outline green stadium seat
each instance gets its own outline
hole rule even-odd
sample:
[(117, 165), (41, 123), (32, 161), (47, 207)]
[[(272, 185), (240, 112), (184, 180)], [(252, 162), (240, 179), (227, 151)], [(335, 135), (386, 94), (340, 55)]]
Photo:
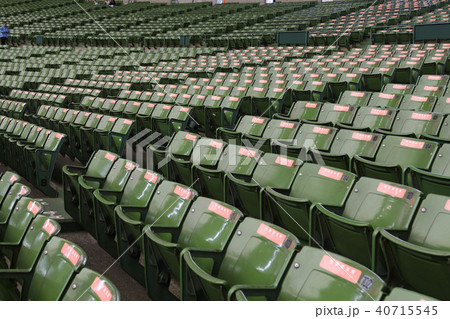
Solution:
[[(280, 227), (251, 218), (245, 218), (243, 222), (239, 224), (227, 247), (223, 251), (206, 254), (202, 252), (199, 256), (195, 249), (185, 249), (181, 255), (181, 264), (182, 300), (227, 300), (235, 289), (246, 287), (260, 287), (275, 288), (281, 280), (282, 275), (289, 263), (299, 243), (295, 236)], [(215, 263), (221, 260), (217, 267), (212, 268), (208, 266), (211, 262)], [(209, 264), (206, 260), (212, 260)], [(206, 261), (202, 262), (205, 257)]]
[(438, 143), (424, 140), (407, 138), (396, 136), (387, 136), (384, 140), (375, 157), (375, 161), (370, 161), (356, 155), (354, 156), (353, 169), (359, 176), (364, 176), (382, 179), (393, 182), (399, 183), (403, 183), (403, 175), (404, 171), (409, 165), (420, 169), (429, 170), (438, 150)]
[(317, 216), (318, 222), (325, 236), (329, 236), (332, 246), (336, 252), (360, 263), (379, 273), (385, 271), (383, 262), (377, 254), (378, 250), (376, 237), (378, 232), (377, 228), (381, 227), (396, 231), (402, 231), (407, 230), (419, 204), (421, 192), (413, 188), (370, 178), (362, 177), (355, 185), (344, 206), (339, 208), (328, 208), (321, 204), (317, 204), (313, 210), (313, 216)]
[(290, 301), (377, 301), (381, 300), (386, 285), (379, 276), (367, 268), (352, 260), (336, 254), (316, 248), (305, 246), (294, 257), (290, 265), (287, 269), (284, 279), (276, 289), (267, 287), (256, 289), (252, 289), (252, 287), (244, 287), (232, 292), (237, 300), (252, 300), (263, 296), (265, 300)]
[(293, 182), (290, 190), (279, 190), (268, 186), (263, 194), (263, 204), (266, 208), (268, 216), (274, 220), (283, 227), (292, 232), (303, 242), (311, 243), (316, 235), (311, 233), (310, 207), (315, 203), (321, 203), (325, 205), (340, 207), (344, 205), (346, 199), (349, 195), (352, 187), (356, 180), (356, 175), (347, 171), (328, 167), (310, 163), (304, 163), (299, 170), (296, 177)]
[(443, 144), (440, 148), (436, 157), (432, 164), (430, 171), (427, 171), (413, 167), (408, 167), (405, 172), (405, 180), (407, 184), (419, 189), (427, 195), (431, 193), (435, 194), (446, 195), (450, 192), (450, 144)]
[(80, 224), (81, 220), (79, 209), (79, 201), (80, 191), (78, 182), (78, 178), (83, 175), (96, 178), (103, 179), (105, 178), (118, 158), (117, 154), (113, 154), (103, 150), (100, 150), (92, 155), (86, 166), (77, 166), (65, 165), (62, 170), (62, 185), (65, 211)]
[(94, 211), (97, 239), (99, 245), (111, 255), (116, 258), (118, 257), (117, 249), (115, 239), (115, 217), (114, 210), (117, 205), (130, 206), (145, 207), (159, 182), (162, 178), (162, 176), (147, 170), (140, 168), (136, 168), (131, 174), (123, 190), (96, 189), (93, 193), (94, 197)]
[(409, 111), (403, 110), (398, 112), (393, 124), (392, 128), (389, 132), (385, 130), (379, 129), (375, 130), (387, 134), (402, 135), (406, 136), (410, 135), (418, 137), (425, 135), (437, 136), (439, 130), (442, 124), (443, 120), (443, 115), (438, 113), (423, 112)]
[(299, 168), (302, 164), (302, 161), (292, 158), (270, 153), (265, 153), (261, 158), (252, 175), (243, 177), (228, 172), (226, 176), (230, 195), (229, 201), (239, 208), (248, 216), (261, 219), (264, 218), (263, 214), (264, 212), (261, 203), (262, 197), (261, 193), (265, 187), (269, 186), (278, 189), (289, 190)]
[(441, 300), (448, 300), (449, 296), (448, 285), (450, 278), (450, 274), (448, 270), (449, 246), (449, 235), (447, 231), (450, 213), (449, 200), (448, 196), (444, 196), (429, 194), (423, 202), (420, 207), (409, 231), (398, 234), (391, 232), (387, 229), (380, 229), (381, 238), (380, 241), (391, 272), (390, 280), (398, 282), (416, 291)]
[(120, 293), (113, 283), (98, 273), (84, 267), (73, 279), (69, 285), (61, 300), (64, 301), (120, 301)]
[[(115, 209), (119, 255), (123, 256), (121, 259), (121, 265), (128, 274), (144, 285), (149, 276), (159, 276), (155, 273), (147, 274), (140, 260), (142, 252), (146, 256), (147, 252), (143, 251), (142, 240), (143, 230), (145, 226), (149, 225), (152, 229), (160, 227), (164, 230), (166, 234), (161, 236), (161, 238), (169, 241), (181, 225), (192, 203), (198, 195), (196, 191), (190, 187), (180, 184), (168, 181), (162, 181), (158, 186), (149, 200), (148, 205), (144, 207), (130, 206), (117, 206)], [(146, 287), (150, 290), (154, 287)]]
[[(51, 238), (59, 233), (61, 228), (58, 223), (43, 216), (38, 214), (33, 219), (25, 234), (18, 245), (12, 242), (6, 242), (1, 249), (10, 248), (13, 254), (7, 257), (10, 262), (10, 266), (5, 268), (6, 264), (1, 264), (0, 271), (0, 287), (2, 288), (0, 295), (0, 300), (15, 300), (20, 299), (20, 294), (16, 287), (15, 282), (11, 278), (21, 274), (23, 278), (22, 287), (22, 291), (25, 292), (30, 283), (30, 276), (46, 244)], [(19, 219), (24, 216), (19, 212)]]
[(119, 159), (115, 161), (115, 156), (109, 153), (104, 156), (114, 162), (111, 168), (106, 176), (81, 175), (78, 177), (79, 193), (79, 205), (80, 223), (94, 238), (98, 239), (96, 220), (97, 220), (97, 216), (95, 216), (94, 203), (94, 196), (93, 194), (96, 189), (101, 189), (113, 191), (122, 191), (132, 172), (136, 168), (136, 164), (130, 161), (123, 159)]
[(354, 155), (358, 155), (368, 159), (373, 159), (381, 144), (383, 139), (383, 134), (365, 133), (351, 130), (341, 129), (336, 135), (329, 151), (330, 152), (324, 152), (313, 149), (310, 151), (316, 163), (323, 164), (330, 166), (347, 170), (351, 170), (351, 161)]
[[(204, 252), (220, 252), (224, 250), (243, 215), (239, 210), (234, 207), (222, 202), (217, 202), (208, 198), (202, 197), (198, 197), (192, 204), (182, 223), (178, 228), (174, 227), (171, 231), (171, 236), (168, 236), (168, 224), (145, 226), (143, 230), (143, 242), (145, 254), (146, 282), (146, 287), (152, 299), (161, 300), (170, 292), (167, 291), (170, 278), (173, 278), (179, 282), (181, 278), (180, 271), (180, 254), (186, 248), (193, 250), (200, 250)], [(195, 258), (204, 267), (209, 267), (209, 261)], [(163, 275), (166, 279), (164, 283), (157, 279)]]

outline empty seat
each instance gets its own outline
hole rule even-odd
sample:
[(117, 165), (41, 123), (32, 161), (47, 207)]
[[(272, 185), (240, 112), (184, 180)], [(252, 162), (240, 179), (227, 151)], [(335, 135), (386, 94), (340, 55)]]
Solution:
[(156, 228), (160, 227), (166, 232), (166, 236), (160, 236), (164, 239), (169, 240), (174, 232), (178, 230), (184, 219), (192, 203), (199, 194), (193, 188), (180, 184), (168, 181), (162, 181), (154, 192), (147, 206), (142, 207), (132, 206), (118, 206), (115, 208), (118, 245), (121, 265), (125, 271), (139, 282), (143, 284), (145, 279), (143, 266), (140, 262), (141, 254), (143, 250), (140, 240), (144, 226), (148, 225), (152, 228)]
[(242, 176), (230, 172), (226, 174), (230, 196), (229, 201), (246, 213), (246, 215), (256, 218), (264, 218), (261, 202), (262, 197), (261, 193), (265, 187), (269, 186), (278, 189), (282, 189), (286, 190), (290, 188), (298, 170), (303, 163), (297, 159), (270, 153), (265, 153), (259, 161), (252, 175), (248, 176)]
[[(284, 271), (288, 265), (299, 243), (295, 236), (280, 227), (249, 217), (239, 224), (227, 247), (223, 251), (208, 254), (202, 253), (200, 260), (196, 249), (188, 249), (183, 251), (181, 259), (182, 263), (182, 289), (181, 294), (183, 300), (226, 300), (230, 297), (230, 293), (242, 285), (249, 287), (276, 287), (281, 280)], [(215, 265), (220, 260), (218, 267), (208, 267), (213, 261)]]
[(117, 258), (118, 254), (115, 239), (115, 219), (114, 210), (117, 205), (143, 207), (147, 206), (151, 196), (162, 178), (159, 174), (139, 168), (136, 168), (131, 174), (123, 190), (96, 189), (93, 194), (94, 196), (94, 211), (97, 240), (100, 246), (108, 252), (112, 256)]
[(115, 162), (119, 157), (115, 154), (102, 150), (100, 150), (92, 155), (86, 166), (75, 166), (67, 165), (63, 167), (62, 182), (64, 205), (65, 210), (73, 219), (79, 223), (81, 222), (79, 203), (80, 189), (79, 190), (78, 178), (83, 175), (89, 177), (104, 179), (112, 168)]
[(329, 151), (330, 152), (325, 152), (312, 149), (311, 152), (316, 163), (322, 164), (348, 170), (351, 170), (351, 161), (354, 155), (358, 155), (368, 159), (373, 159), (381, 144), (383, 139), (383, 135), (379, 134), (363, 132), (341, 129), (336, 135)]
[(253, 289), (245, 287), (233, 292), (235, 299), (242, 300), (250, 300), (263, 297), (266, 300), (289, 301), (378, 301), (382, 299), (384, 289), (386, 285), (378, 275), (367, 268), (350, 259), (321, 249), (305, 246), (294, 257), (286, 272), (282, 282), (276, 287), (265, 287), (262, 289)]
[(429, 194), (422, 203), (412, 224), (409, 231), (398, 233), (391, 232), (387, 229), (380, 229), (382, 247), (391, 272), (390, 280), (400, 283), (416, 291), (441, 300), (449, 300), (449, 294), (448, 286), (450, 282), (450, 275), (448, 261), (450, 254), (448, 225), (450, 220), (450, 202), (448, 196)]
[(272, 220), (276, 220), (278, 224), (292, 232), (301, 240), (305, 242), (311, 242), (313, 241), (310, 229), (310, 207), (315, 203), (321, 203), (332, 206), (343, 206), (347, 197), (350, 193), (352, 186), (356, 180), (356, 175), (347, 171), (310, 163), (304, 163), (299, 170), (289, 190), (276, 189), (269, 186), (263, 194), (263, 204), (266, 208), (266, 213)]
[(355, 185), (343, 207), (327, 207), (321, 204), (317, 204), (314, 209), (314, 214), (318, 217), (320, 226), (325, 236), (330, 236), (330, 240), (335, 251), (364, 265), (379, 273), (385, 270), (383, 262), (376, 254), (378, 250), (376, 238), (377, 228), (382, 227), (395, 231), (400, 230), (407, 230), (413, 218), (420, 199), (421, 192), (411, 187), (370, 178), (362, 177)]
[(354, 156), (353, 169), (360, 176), (364, 176), (382, 179), (393, 182), (402, 183), (404, 170), (409, 166), (416, 167), (420, 169), (429, 170), (437, 152), (438, 148), (438, 143), (424, 140), (407, 138), (396, 136), (386, 136), (375, 157), (375, 161), (369, 161), (357, 155)]
[[(146, 286), (150, 296), (155, 300), (173, 299), (168, 290), (171, 277), (178, 281), (181, 279), (180, 270), (180, 256), (182, 251), (186, 248), (194, 250), (201, 250), (205, 252), (220, 252), (224, 250), (243, 215), (239, 210), (228, 204), (203, 197), (198, 197), (192, 204), (181, 226), (176, 229), (176, 223), (170, 231), (172, 236), (168, 237), (168, 224), (162, 225), (149, 225), (143, 228), (145, 259), (145, 266), (147, 275)], [(201, 258), (196, 260), (201, 264), (208, 265), (208, 262), (202, 262)], [(163, 275), (165, 279), (163, 283), (159, 278)]]
[(411, 166), (406, 169), (405, 174), (405, 180), (407, 184), (419, 189), (426, 194), (434, 193), (435, 194), (448, 195), (450, 191), (450, 144), (443, 144), (440, 148), (436, 157), (433, 162), (430, 171), (421, 169)]
[[(106, 176), (102, 177), (90, 175), (81, 175), (78, 177), (79, 193), (79, 207), (80, 223), (94, 238), (98, 239), (97, 228), (96, 222), (97, 218), (94, 208), (94, 192), (96, 189), (100, 189), (112, 191), (122, 191), (133, 171), (138, 166), (134, 163), (121, 158), (114, 162), (114, 163)], [(115, 160), (115, 156), (108, 153), (104, 156), (108, 156), (113, 161)]]

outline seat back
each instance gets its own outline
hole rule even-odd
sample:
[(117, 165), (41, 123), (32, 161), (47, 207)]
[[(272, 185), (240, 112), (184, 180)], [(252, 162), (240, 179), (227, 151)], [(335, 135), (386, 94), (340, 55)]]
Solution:
[(399, 230), (407, 230), (420, 201), (421, 192), (411, 187), (403, 185), (365, 177), (362, 177), (355, 185), (346, 203), (342, 216), (354, 220), (370, 223), (375, 230), (378, 227), (382, 227)]
[(376, 128), (390, 130), (394, 121), (396, 113), (396, 109), (390, 108), (366, 107), (360, 107), (352, 125), (356, 129), (363, 129), (368, 128), (372, 130)]
[(6, 242), (13, 243), (17, 243), (21, 241), (34, 217), (43, 212), (42, 205), (38, 202), (26, 197), (21, 197), (18, 201), (10, 217), (6, 228), (3, 234), (1, 241)]
[(397, 116), (392, 127), (392, 131), (396, 134), (415, 134), (416, 136), (420, 136), (424, 134), (435, 136), (437, 135), (442, 123), (443, 119), (443, 115), (438, 113), (421, 112), (411, 111), (402, 111), (404, 110), (398, 112)]
[(289, 263), (299, 243), (298, 239), (289, 232), (275, 225), (252, 218), (246, 218), (238, 227), (227, 248), (224, 256), (217, 273), (217, 277), (226, 281), (229, 287), (240, 284), (256, 286), (276, 287), (280, 280), (284, 271)]
[(292, 185), (290, 192), (290, 196), (297, 198), (307, 199), (314, 203), (321, 203), (325, 205), (335, 206), (339, 207), (343, 205), (356, 179), (356, 175), (347, 171), (309, 163), (304, 163), (300, 169)]
[(101, 189), (113, 191), (122, 191), (125, 185), (133, 171), (136, 167), (136, 164), (132, 162), (125, 159), (119, 158), (113, 165), (112, 169), (109, 172), (105, 179)]
[(85, 175), (90, 177), (102, 179), (106, 177), (113, 166), (119, 157), (119, 156), (113, 153), (103, 150), (99, 150), (92, 155), (87, 165), (87, 169)]
[(333, 124), (341, 123), (346, 124), (350, 124), (352, 123), (357, 111), (358, 111), (358, 107), (347, 105), (342, 105), (330, 103), (324, 103), (321, 109), (318, 119), (319, 122), (326, 122), (324, 123), (330, 122)]
[(77, 245), (59, 237), (53, 237), (44, 248), (44, 252), (39, 259), (36, 265), (27, 295), (22, 297), (27, 300), (42, 301), (59, 301), (75, 274), (79, 272), (85, 265), (87, 257), (86, 253)]
[(429, 194), (423, 202), (418, 212), (412, 225), (408, 241), (416, 245), (432, 249), (450, 252), (450, 235), (447, 230), (450, 223), (450, 197), (432, 194)]
[(403, 169), (407, 166), (413, 166), (418, 168), (427, 170), (429, 169), (438, 149), (438, 143), (423, 140), (406, 138), (395, 136), (387, 136), (384, 140), (376, 156), (376, 162), (378, 162), (390, 165), (400, 165)]
[(297, 253), (289, 267), (280, 289), (277, 300), (284, 301), (380, 301), (383, 294), (383, 290), (386, 285), (380, 277), (372, 271), (348, 258), (316, 248), (305, 246)]
[(12, 172), (8, 171), (7, 170), (0, 178), (0, 205), (7, 194), (10, 188), (14, 183), (20, 181), (20, 176)]
[(30, 195), (31, 190), (25, 185), (18, 183), (13, 184), (8, 193), (8, 196), (5, 197), (1, 205), (0, 210), (0, 224), (5, 224), (8, 220), (16, 204), (21, 197)]
[(15, 268), (31, 271), (48, 240), (57, 235), (61, 231), (61, 226), (56, 221), (49, 219), (43, 215), (37, 215), (33, 220), (24, 237), (20, 248), (17, 255), (17, 259), (15, 264)]
[[(155, 194), (148, 207), (147, 214), (143, 218), (144, 225), (149, 225), (157, 227), (163, 227), (175, 229), (180, 226), (189, 207), (197, 195), (196, 191), (183, 185), (168, 181), (162, 181), (158, 187)], [(169, 239), (163, 238), (170, 241), (170, 235), (168, 233)]]
[(95, 272), (87, 268), (83, 268), (73, 279), (65, 293), (62, 299), (64, 301), (120, 301), (120, 295), (118, 290), (114, 284), (106, 278)]
[(269, 121), (269, 119), (261, 117), (258, 117), (247, 115), (243, 117), (242, 117), (236, 127), (235, 131), (242, 134), (246, 134), (261, 137)]
[(299, 168), (303, 164), (300, 160), (271, 153), (265, 153), (261, 158), (252, 176), (252, 181), (255, 181), (261, 188), (269, 186), (279, 189), (289, 189), (294, 179)]
[(373, 158), (382, 142), (383, 135), (379, 134), (369, 133), (365, 133), (349, 130), (341, 129), (337, 134), (334, 140), (330, 150), (330, 154), (337, 154), (341, 155), (346, 154), (351, 158), (356, 154), (368, 158)]
[(140, 168), (136, 168), (131, 175), (123, 190), (121, 198), (120, 205), (131, 205), (136, 206), (143, 207), (147, 206), (155, 190), (162, 179), (160, 175), (151, 171)]

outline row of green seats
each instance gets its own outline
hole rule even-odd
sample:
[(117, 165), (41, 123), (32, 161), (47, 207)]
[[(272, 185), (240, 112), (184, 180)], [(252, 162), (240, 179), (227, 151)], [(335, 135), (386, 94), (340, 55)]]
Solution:
[[(121, 266), (138, 281), (146, 285), (149, 296), (157, 300), (173, 300), (174, 296), (168, 290), (172, 278), (180, 281), (182, 300), (254, 300), (264, 298), (268, 300), (376, 300), (418, 297), (416, 293), (396, 289), (390, 290), (385, 282), (374, 272), (348, 258), (326, 251), (301, 244), (294, 234), (270, 222), (247, 216), (235, 207), (222, 201), (205, 197), (199, 197), (193, 187), (166, 180), (160, 174), (140, 168), (134, 163), (104, 151), (97, 151), (85, 167), (68, 166), (64, 167), (64, 198), (67, 211), (74, 215), (87, 230), (95, 235), (101, 246), (114, 256), (123, 256), (120, 260)], [(445, 298), (447, 278), (443, 275), (434, 276), (448, 266), (418, 264), (415, 271), (433, 278), (431, 284), (423, 284), (423, 280), (407, 281), (408, 285), (419, 291), (426, 290)], [(379, 188), (377, 192), (382, 206), (396, 202), (409, 204), (414, 198), (417, 204), (418, 191), (412, 192), (417, 197), (412, 198), (400, 190), (394, 194), (396, 188), (381, 181), (368, 179), (371, 187)], [(308, 289), (303, 288), (313, 273), (320, 273), (323, 283), (317, 291), (317, 276), (314, 285), (307, 285)], [(349, 274), (337, 271), (338, 267), (344, 264), (355, 271)], [(411, 255), (422, 247), (411, 238)], [(419, 227), (423, 230), (427, 227), (435, 227), (435, 223), (428, 225), (423, 217)], [(334, 289), (339, 282), (346, 287), (346, 294)], [(440, 206), (428, 208), (429, 215), (440, 211)], [(373, 213), (383, 212), (379, 205), (373, 206)], [(327, 170), (323, 177), (329, 179), (332, 170), (322, 167)], [(375, 201), (361, 194), (360, 200)], [(435, 245), (431, 239), (422, 245)], [(362, 187), (365, 180), (361, 179), (357, 185)], [(440, 286), (433, 285), (441, 279)], [(397, 297), (386, 297), (391, 293)]]
[(54, 220), (48, 218), (43, 215), (43, 208), (41, 203), (26, 196), (30, 194), (30, 189), (19, 183), (21, 177), (8, 171), (0, 175), (0, 300), (7, 301), (56, 301), (60, 300), (69, 301), (115, 301), (120, 300), (120, 295), (114, 284), (104, 277), (86, 267), (87, 255), (78, 245), (57, 236), (61, 229), (60, 225)]
[(56, 192), (50, 184), (57, 157), (66, 137), (66, 135), (20, 120), (4, 116), (0, 116), (0, 143), (3, 150), (0, 157), (0, 161), (16, 170), (35, 186), (47, 195), (52, 196), (57, 196)]

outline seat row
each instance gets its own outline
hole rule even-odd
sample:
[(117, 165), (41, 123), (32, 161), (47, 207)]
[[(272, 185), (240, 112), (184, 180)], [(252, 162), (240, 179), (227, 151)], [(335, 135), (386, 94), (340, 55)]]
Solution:
[(16, 170), (35, 186), (47, 195), (52, 196), (57, 196), (56, 192), (50, 184), (57, 157), (67, 135), (24, 121), (4, 116), (0, 116), (0, 144), (2, 151), (0, 155), (0, 161), (5, 164)]
[[(220, 200), (198, 196), (194, 183), (190, 186), (167, 180), (157, 173), (137, 167), (136, 163), (120, 158), (115, 154), (98, 150), (85, 167), (65, 166), (63, 178), (65, 207), (98, 241), (112, 256), (121, 256), (120, 265), (138, 281), (145, 284), (149, 295), (154, 299), (173, 300), (169, 287), (171, 279), (180, 281), (182, 300), (250, 300), (263, 298), (274, 300), (391, 300), (386, 295), (399, 293), (398, 298), (419, 297), (415, 293), (394, 289), (390, 292), (386, 283), (374, 272), (348, 258), (320, 249), (308, 246), (292, 232), (252, 214), (244, 214), (237, 207)], [(310, 192), (323, 199), (345, 187), (335, 187), (339, 184), (347, 184), (345, 192), (359, 194), (352, 186), (361, 187), (361, 196), (352, 200), (358, 208), (358, 201), (365, 203), (364, 207), (371, 207), (370, 202), (378, 202), (370, 210), (370, 214), (383, 216), (388, 215), (384, 208), (388, 206), (404, 207), (403, 216), (389, 216), (384, 218), (399, 219), (399, 225), (411, 222), (420, 200), (420, 192), (411, 188), (404, 191), (400, 190), (401, 185), (390, 184), (380, 180), (362, 179), (357, 182), (354, 175), (315, 164), (289, 167), (288, 157), (281, 161), (280, 170), (293, 168), (306, 175), (301, 184), (303, 190), (313, 186)], [(419, 291), (427, 290), (440, 297), (447, 297), (448, 273), (441, 272), (430, 285), (411, 278), (401, 283)], [(442, 207), (438, 206), (428, 207), (428, 211), (418, 223), (423, 228), (429, 227), (437, 231), (433, 216)], [(431, 266), (425, 263), (414, 269), (426, 277), (435, 275), (437, 270), (448, 269), (448, 265)], [(346, 294), (334, 289), (339, 281), (345, 288)], [(378, 197), (368, 198), (364, 192), (374, 192)], [(387, 232), (397, 228), (386, 223)], [(425, 243), (431, 247), (436, 244), (431, 239)], [(445, 246), (448, 240), (443, 238), (438, 242)], [(440, 248), (446, 251), (441, 253), (448, 257), (448, 247)], [(442, 281), (437, 289), (433, 284), (438, 280)], [(421, 245), (412, 240), (417, 249), (421, 249)], [(405, 270), (392, 264), (392, 269)], [(314, 285), (306, 284), (314, 278)], [(317, 279), (322, 283), (318, 291)], [(277, 180), (283, 182), (285, 174)], [(313, 276), (317, 271), (321, 277)], [(426, 269), (426, 264), (434, 269)], [(308, 171), (312, 173), (308, 180)], [(245, 194), (256, 194), (250, 191)]]
[(44, 216), (41, 203), (28, 197), (30, 189), (24, 185), (20, 184), (20, 176), (10, 172), (5, 172), (0, 175), (0, 300), (13, 301), (19, 300), (44, 301), (114, 301), (120, 299), (119, 292), (112, 282), (99, 274), (85, 267), (88, 255), (77, 245), (57, 236), (61, 229), (60, 225), (55, 221)]
[(35, 115), (29, 115), (28, 120), (32, 123), (60, 132), (66, 135), (67, 139), (61, 151), (61, 155), (67, 155), (72, 159), (76, 158), (85, 163), (90, 157), (93, 151), (100, 149), (105, 149), (121, 154), (125, 148), (126, 143), (133, 131), (135, 121), (125, 118), (120, 118), (113, 116), (76, 110), (54, 106), (41, 105)]
[[(287, 156), (290, 163), (312, 162), (356, 173), (360, 177), (367, 176), (412, 186), (419, 189), (425, 193), (448, 194), (450, 173), (448, 169), (450, 161), (448, 143), (441, 145), (433, 141), (363, 132), (344, 129), (338, 130), (327, 127), (303, 123), (298, 130), (297, 139), (290, 136), (288, 142), (283, 140), (290, 128), (274, 128), (278, 140), (261, 138), (246, 135), (235, 145), (237, 141), (205, 138), (190, 132), (179, 132), (170, 139), (154, 142), (147, 146), (147, 167), (157, 170), (167, 178), (187, 184), (191, 184), (198, 179), (197, 186), (203, 195), (225, 201), (225, 174), (232, 173), (241, 176), (251, 176), (262, 157), (270, 153), (273, 161)], [(272, 143), (267, 148), (266, 140)], [(296, 174), (290, 172), (291, 178)]]

